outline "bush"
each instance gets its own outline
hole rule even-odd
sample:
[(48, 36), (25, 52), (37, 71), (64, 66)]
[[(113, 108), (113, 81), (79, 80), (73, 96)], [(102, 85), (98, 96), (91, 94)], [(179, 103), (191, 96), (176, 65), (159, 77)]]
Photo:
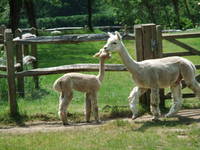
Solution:
[[(81, 26), (81, 27), (87, 25), (87, 15), (76, 15), (72, 16), (64, 16), (52, 17), (38, 18), (37, 21), (38, 28), (49, 28), (64, 27)], [(96, 26), (115, 25), (116, 21), (116, 20), (113, 16), (105, 14), (94, 14), (92, 18), (93, 25)], [(28, 23), (27, 19), (21, 19), (20, 22), (20, 28), (25, 28), (30, 27)], [(8, 23), (8, 19), (5, 20), (1, 19), (0, 20), (0, 24), (5, 24), (7, 27)]]
[[(37, 20), (38, 26), (40, 28), (45, 28), (62, 27), (80, 26), (85, 26), (87, 23), (87, 15), (76, 15), (76, 16), (58, 17), (51, 18), (47, 17), (48, 18), (41, 18)], [(112, 25), (116, 24), (115, 23), (115, 20), (113, 16), (101, 14), (95, 14), (92, 19), (94, 20), (92, 21), (94, 26)]]

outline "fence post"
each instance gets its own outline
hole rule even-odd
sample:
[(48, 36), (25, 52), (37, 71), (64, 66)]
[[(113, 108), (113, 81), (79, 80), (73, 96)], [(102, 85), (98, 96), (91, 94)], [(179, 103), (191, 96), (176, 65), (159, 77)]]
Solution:
[(1, 25), (0, 28), (0, 35), (1, 33), (4, 38), (4, 33), (6, 29), (6, 26), (5, 25)]
[(0, 47), (0, 52), (2, 50), (4, 41), (4, 34), (6, 27), (5, 25), (1, 25), (0, 28), (0, 44), (2, 44), (2, 47)]
[[(16, 63), (20, 63), (20, 66), (17, 70), (17, 72), (19, 72), (23, 71), (23, 57), (22, 50), (22, 46), (21, 44), (17, 44), (16, 47)], [(25, 93), (24, 95), (24, 77), (18, 77), (17, 80), (17, 91), (19, 94), (19, 96), (24, 97)], [(22, 33), (21, 29), (17, 29), (15, 32), (15, 36), (21, 38), (22, 34)]]
[[(145, 56), (144, 52), (145, 54), (144, 48), (145, 44), (144, 46), (144, 38), (142, 25), (135, 25), (134, 30), (135, 35), (136, 47), (136, 56), (137, 61), (140, 61), (145, 60)], [(150, 92), (148, 91), (140, 97), (140, 103), (145, 110), (150, 111), (150, 106), (149, 108), (150, 104)]]
[[(141, 25), (135, 25), (134, 27), (136, 46), (136, 53), (137, 61), (140, 61), (148, 59), (158, 58), (162, 56), (162, 43), (160, 27), (158, 26), (157, 28), (155, 24), (143, 24)], [(148, 90), (140, 99), (140, 104), (148, 111), (150, 111), (150, 90)]]
[[(160, 25), (157, 25), (156, 28), (156, 34), (157, 48), (156, 56), (154, 57), (158, 58), (162, 58), (163, 56), (163, 48), (162, 39), (163, 41), (162, 36), (162, 30)], [(164, 93), (164, 89), (160, 89), (159, 93), (160, 91), (160, 108), (164, 109), (165, 107), (165, 102)]]
[[(34, 43), (32, 43), (31, 46), (31, 55), (35, 57), (36, 59), (37, 60), (33, 62), (33, 69), (38, 68), (38, 62), (37, 49), (37, 45)], [(37, 88), (38, 90), (39, 86), (39, 77), (38, 76), (34, 76), (33, 79), (35, 84), (35, 88)], [(37, 35), (37, 29), (33, 27), (31, 30), (31, 33)]]
[(22, 50), (23, 56), (25, 56), (29, 55), (29, 44), (23, 44), (22, 46)]
[(18, 107), (16, 99), (16, 93), (15, 76), (14, 59), (14, 52), (13, 35), (11, 29), (6, 29), (5, 32), (5, 48), (7, 56), (7, 72), (8, 88), (8, 94), (10, 109), (10, 113), (12, 117), (18, 115)]

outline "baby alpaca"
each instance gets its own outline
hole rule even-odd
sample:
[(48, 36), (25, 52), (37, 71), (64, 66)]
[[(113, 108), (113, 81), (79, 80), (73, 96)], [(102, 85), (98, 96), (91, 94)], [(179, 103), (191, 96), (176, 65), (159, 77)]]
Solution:
[(54, 83), (53, 87), (56, 91), (60, 92), (59, 107), (58, 114), (61, 119), (63, 123), (63, 125), (67, 125), (68, 124), (67, 115), (67, 109), (73, 97), (73, 90), (75, 90), (86, 93), (86, 121), (89, 122), (90, 120), (91, 113), (91, 109), (92, 109), (96, 123), (100, 122), (99, 121), (99, 118), (97, 100), (97, 93), (101, 85), (101, 83), (104, 77), (105, 68), (104, 67), (104, 63), (105, 59), (110, 58), (109, 53), (107, 53), (102, 50), (99, 51), (99, 52), (94, 55), (94, 57), (99, 57), (100, 61), (99, 72), (98, 76), (85, 74), (77, 73), (68, 73), (57, 79)]

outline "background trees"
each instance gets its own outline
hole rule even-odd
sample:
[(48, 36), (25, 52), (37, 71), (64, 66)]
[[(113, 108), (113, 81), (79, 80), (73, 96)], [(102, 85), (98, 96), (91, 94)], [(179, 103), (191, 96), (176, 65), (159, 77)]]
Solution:
[[(200, 24), (200, 8), (197, 4), (200, 0), (42, 0), (38, 1), (32, 0), (0, 0), (0, 24), (4, 24), (12, 26), (15, 24), (21, 27), (39, 26), (37, 27), (41, 28), (67, 26), (83, 26), (88, 25), (89, 28), (92, 29), (92, 25), (131, 25), (143, 23), (152, 23), (161, 24), (165, 28), (176, 28), (181, 29), (192, 28)], [(21, 19), (19, 22), (19, 17)]]

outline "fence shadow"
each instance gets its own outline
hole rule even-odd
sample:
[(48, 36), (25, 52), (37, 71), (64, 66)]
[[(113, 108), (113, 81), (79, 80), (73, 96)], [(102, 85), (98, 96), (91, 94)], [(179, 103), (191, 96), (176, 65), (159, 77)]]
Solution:
[(161, 119), (157, 121), (148, 120), (138, 121), (134, 123), (141, 124), (143, 124), (138, 128), (133, 131), (138, 131), (143, 132), (148, 129), (154, 127), (163, 127), (161, 126), (168, 127), (174, 127), (180, 125), (188, 125), (194, 123), (200, 123), (200, 109), (195, 109), (191, 110), (187, 109), (188, 110), (183, 110), (173, 117), (171, 118), (161, 118)]

